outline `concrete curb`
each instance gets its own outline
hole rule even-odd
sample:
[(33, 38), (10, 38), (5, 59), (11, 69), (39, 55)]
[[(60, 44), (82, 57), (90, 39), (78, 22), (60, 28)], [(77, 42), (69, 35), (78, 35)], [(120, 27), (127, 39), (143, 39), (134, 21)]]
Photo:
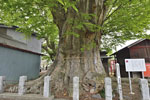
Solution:
[(54, 96), (51, 96), (47, 98), (42, 96), (43, 95), (33, 94), (27, 94), (20, 96), (16, 93), (2, 93), (4, 94), (0, 94), (0, 100), (54, 100)]

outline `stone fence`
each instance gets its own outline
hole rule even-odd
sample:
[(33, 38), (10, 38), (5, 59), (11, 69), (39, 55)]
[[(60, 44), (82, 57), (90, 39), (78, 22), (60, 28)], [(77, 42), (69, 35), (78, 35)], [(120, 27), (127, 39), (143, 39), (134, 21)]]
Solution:
[[(140, 79), (140, 87), (142, 96), (141, 100), (150, 100), (149, 90), (148, 81), (145, 79)], [(113, 99), (112, 92), (112, 82), (111, 78), (107, 77), (105, 79), (105, 100), (111, 100)], [(49, 76), (45, 76), (44, 79), (43, 93), (43, 97), (48, 98), (51, 96), (51, 91), (50, 87), (51, 83), (50, 84), (51, 77)], [(26, 92), (25, 87), (25, 83), (27, 80), (27, 76), (20, 76), (18, 87), (18, 95), (21, 96), (25, 94)], [(79, 100), (79, 77), (76, 77), (76, 75), (73, 79), (73, 100)], [(119, 100), (123, 100), (122, 89), (121, 85), (121, 81), (120, 76), (118, 82), (117, 80), (118, 86), (118, 88)], [(1, 95), (4, 91), (5, 78), (4, 76), (0, 76), (0, 93)]]

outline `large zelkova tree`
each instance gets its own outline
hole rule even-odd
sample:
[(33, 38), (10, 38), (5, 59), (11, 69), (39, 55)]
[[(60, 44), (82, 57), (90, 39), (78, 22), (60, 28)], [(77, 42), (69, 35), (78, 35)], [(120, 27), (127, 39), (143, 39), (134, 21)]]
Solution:
[[(101, 89), (103, 80), (101, 81), (105, 75), (105, 73), (100, 57), (100, 50), (103, 48), (109, 50), (109, 48), (114, 47), (119, 44), (131, 39), (150, 37), (145, 33), (150, 27), (150, 0), (0, 0), (0, 22), (7, 25), (15, 25), (20, 26), (18, 30), (23, 32), (27, 34), (31, 34), (35, 32), (39, 38), (44, 38), (46, 42), (45, 50), (52, 51), (57, 49), (56, 56), (54, 61), (50, 68), (45, 75), (51, 75), (54, 83), (52, 86), (56, 93), (61, 91), (68, 94), (72, 93), (72, 81), (74, 76), (80, 76), (80, 81), (81, 89), (82, 93), (90, 91), (92, 93), (96, 93)], [(34, 83), (38, 86), (42, 83), (42, 77), (34, 81), (28, 83), (29, 86)], [(27, 89), (33, 92), (32, 87)], [(59, 42), (57, 48), (56, 45), (57, 41)], [(49, 52), (49, 56), (51, 56), (51, 52)]]

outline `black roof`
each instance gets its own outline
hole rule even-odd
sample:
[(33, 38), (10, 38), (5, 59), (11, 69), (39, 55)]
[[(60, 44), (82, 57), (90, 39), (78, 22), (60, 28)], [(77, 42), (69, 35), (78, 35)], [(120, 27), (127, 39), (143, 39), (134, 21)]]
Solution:
[(126, 48), (129, 48), (147, 39), (140, 39), (142, 40), (138, 40), (131, 44), (117, 51), (110, 55), (115, 55), (116, 53), (121, 51), (122, 50)]
[(8, 28), (15, 29), (20, 27), (17, 26), (7, 26), (3, 24), (0, 24), (0, 27), (3, 28)]
[[(20, 27), (16, 26), (8, 26), (0, 23), (0, 28), (4, 28), (11, 29), (16, 29)], [(37, 34), (36, 33), (32, 33), (32, 36), (37, 36)]]

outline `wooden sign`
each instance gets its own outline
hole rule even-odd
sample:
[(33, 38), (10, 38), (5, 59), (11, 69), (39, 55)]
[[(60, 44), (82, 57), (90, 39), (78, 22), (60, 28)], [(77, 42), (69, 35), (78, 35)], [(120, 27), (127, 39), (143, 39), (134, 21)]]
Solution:
[(141, 72), (146, 71), (145, 63), (145, 59), (125, 59), (125, 64), (127, 73), (128, 72)]

